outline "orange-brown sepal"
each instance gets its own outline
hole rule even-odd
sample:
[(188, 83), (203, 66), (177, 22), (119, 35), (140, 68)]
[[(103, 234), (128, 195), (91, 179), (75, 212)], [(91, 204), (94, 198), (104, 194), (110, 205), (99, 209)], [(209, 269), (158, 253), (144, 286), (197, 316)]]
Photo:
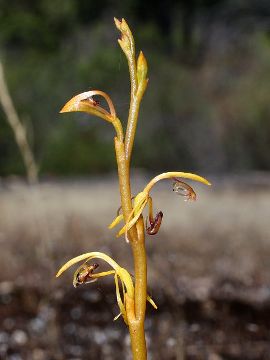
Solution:
[[(85, 112), (92, 115), (95, 115), (111, 123), (116, 117), (115, 109), (111, 100), (109, 96), (105, 93), (101, 91), (97, 90), (86, 91), (75, 96), (68, 101), (61, 110), (60, 113), (73, 112)], [(102, 107), (99, 102), (92, 97), (97, 95), (103, 97), (108, 105), (109, 111)]]

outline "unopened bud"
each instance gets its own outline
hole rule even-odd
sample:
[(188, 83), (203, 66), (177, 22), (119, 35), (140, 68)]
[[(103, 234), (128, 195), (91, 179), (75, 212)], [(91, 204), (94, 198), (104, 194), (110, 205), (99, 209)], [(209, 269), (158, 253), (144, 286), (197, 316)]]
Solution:
[(145, 81), (146, 79), (147, 74), (148, 70), (147, 62), (145, 57), (142, 51), (140, 51), (140, 53), (138, 57), (137, 64), (137, 74), (138, 84), (139, 84)]
[(115, 24), (117, 28), (121, 33), (121, 39), (118, 40), (119, 44), (121, 47), (124, 53), (128, 56), (127, 54), (129, 53), (133, 55), (135, 50), (134, 47), (134, 42), (132, 34), (130, 29), (128, 25), (125, 20), (125, 19), (118, 20), (117, 18), (114, 18)]

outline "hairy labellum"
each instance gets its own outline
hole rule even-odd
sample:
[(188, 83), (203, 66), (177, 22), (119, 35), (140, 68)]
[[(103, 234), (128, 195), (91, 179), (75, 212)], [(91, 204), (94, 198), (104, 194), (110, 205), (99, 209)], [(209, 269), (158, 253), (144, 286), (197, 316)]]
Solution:
[(173, 184), (173, 191), (179, 195), (184, 197), (185, 199), (185, 201), (191, 200), (195, 201), (196, 199), (196, 194), (192, 187), (186, 183), (176, 178), (175, 177), (175, 181)]

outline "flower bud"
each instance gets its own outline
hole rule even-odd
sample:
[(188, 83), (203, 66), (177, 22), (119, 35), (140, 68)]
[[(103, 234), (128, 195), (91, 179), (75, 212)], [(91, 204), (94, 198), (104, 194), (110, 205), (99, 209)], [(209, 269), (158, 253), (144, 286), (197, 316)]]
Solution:
[(147, 62), (142, 51), (140, 51), (140, 52), (137, 63), (137, 80), (138, 84), (137, 95), (139, 99), (141, 99), (146, 89), (148, 83), (148, 79), (146, 78), (148, 69)]
[(137, 73), (138, 85), (139, 85), (146, 80), (146, 78), (148, 70), (147, 62), (145, 57), (142, 51), (140, 51), (140, 53), (138, 57), (137, 64)]
[(114, 17), (115, 24), (117, 28), (121, 33), (121, 39), (118, 39), (119, 44), (126, 55), (127, 57), (131, 56), (129, 55), (134, 56), (135, 50), (134, 44), (134, 40), (130, 29), (128, 25), (125, 20), (126, 19), (119, 20), (115, 18)]

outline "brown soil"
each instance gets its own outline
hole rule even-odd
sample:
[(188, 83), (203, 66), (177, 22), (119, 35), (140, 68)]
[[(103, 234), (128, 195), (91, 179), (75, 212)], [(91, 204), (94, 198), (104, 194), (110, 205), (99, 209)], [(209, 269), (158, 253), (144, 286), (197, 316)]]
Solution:
[[(149, 359), (162, 360), (168, 359), (185, 360), (261, 360), (270, 359), (270, 267), (269, 212), (270, 190), (267, 184), (249, 176), (253, 183), (216, 179), (217, 186), (211, 189), (198, 187), (199, 200), (194, 204), (185, 204), (162, 184), (154, 195), (155, 209), (164, 211), (164, 220), (159, 234), (147, 240), (149, 267), (149, 291), (158, 305), (157, 311), (148, 306), (146, 329)], [(121, 264), (132, 270), (129, 247), (123, 240), (114, 238), (115, 232), (108, 234), (106, 226), (111, 220), (118, 206), (117, 186), (115, 180), (57, 184), (46, 183), (34, 190), (16, 182), (4, 183), (0, 188), (0, 242), (1, 246), (0, 303), (0, 359), (15, 360), (36, 360), (131, 359), (127, 329), (122, 320), (112, 321), (118, 312), (113, 284), (108, 280), (72, 288), (72, 270), (57, 281), (53, 277), (57, 269), (65, 260), (84, 252), (97, 250), (109, 253)], [(144, 180), (141, 176), (135, 180), (137, 189), (141, 188)]]

